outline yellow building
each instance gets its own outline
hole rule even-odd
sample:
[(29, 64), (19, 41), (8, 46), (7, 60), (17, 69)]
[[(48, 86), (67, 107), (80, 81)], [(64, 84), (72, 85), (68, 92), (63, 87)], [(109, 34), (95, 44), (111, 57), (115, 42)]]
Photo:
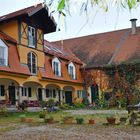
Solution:
[(35, 7), (33, 6), (4, 16), (0, 17), (0, 103), (8, 102), (10, 105), (14, 105), (19, 102), (21, 103), (23, 100), (27, 100), (29, 106), (38, 106), (38, 101), (45, 101), (51, 98), (62, 103), (67, 103), (71, 104), (77, 97), (82, 99), (83, 86), (83, 82), (81, 76), (80, 69), (83, 64), (78, 58), (73, 55), (69, 55), (69, 52), (60, 49), (48, 42), (44, 40), (44, 34), (56, 31), (56, 25), (52, 17), (49, 16), (47, 8), (44, 5), (40, 4)]

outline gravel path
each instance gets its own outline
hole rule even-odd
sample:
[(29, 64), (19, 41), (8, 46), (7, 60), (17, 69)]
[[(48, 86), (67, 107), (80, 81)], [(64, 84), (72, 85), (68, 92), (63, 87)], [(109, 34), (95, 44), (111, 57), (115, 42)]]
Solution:
[(28, 127), (14, 130), (3, 134), (0, 134), (0, 140), (140, 140), (140, 127), (127, 127), (119, 128), (111, 126), (95, 125), (92, 126), (88, 125), (66, 125), (54, 124), (52, 125), (48, 125), (32, 127)]
[(64, 112), (69, 112), (74, 115), (80, 115), (93, 114), (125, 114), (129, 113), (125, 110), (85, 110), (81, 109), (83, 110), (67, 110)]

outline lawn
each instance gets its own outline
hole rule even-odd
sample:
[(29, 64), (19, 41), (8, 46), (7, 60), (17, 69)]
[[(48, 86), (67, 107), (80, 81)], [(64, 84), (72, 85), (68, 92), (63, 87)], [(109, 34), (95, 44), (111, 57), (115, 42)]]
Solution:
[[(43, 139), (47, 140), (51, 139), (53, 140), (57, 139), (58, 140), (65, 139), (72, 140), (70, 139), (81, 140), (85, 140), (92, 139), (93, 135), (97, 140), (99, 139), (103, 140), (101, 139), (113, 140), (121, 138), (128, 139), (139, 139), (140, 135), (139, 133), (140, 131), (140, 127), (138, 126), (125, 125), (121, 124), (117, 125), (107, 125), (106, 122), (106, 117), (107, 117), (109, 113), (106, 113), (110, 111), (99, 111), (94, 112), (93, 110), (87, 110), (87, 112), (91, 112), (91, 114), (86, 113), (86, 109), (84, 113), (83, 114), (83, 110), (77, 110), (73, 111), (60, 111), (53, 113), (45, 113), (48, 117), (52, 116), (57, 123), (51, 124), (47, 124), (43, 122), (40, 122), (39, 116), (39, 112), (12, 113), (8, 113), (8, 117), (4, 117), (0, 116), (0, 139), (4, 140), (8, 140), (13, 138), (15, 140), (19, 140), (19, 138), (35, 140), (39, 139)], [(74, 118), (81, 117), (79, 118), (84, 118), (84, 124), (80, 125), (77, 125), (75, 121), (74, 124), (62, 124), (58, 123), (62, 120), (62, 118), (68, 116), (73, 116)], [(20, 116), (22, 115), (25, 114), (27, 119), (28, 118), (32, 118), (34, 120), (31, 122), (20, 122)], [(128, 115), (125, 113), (120, 113), (122, 112), (121, 110), (119, 115), (119, 113), (117, 113), (118, 118), (117, 119), (117, 123), (119, 122), (119, 118)], [(91, 119), (91, 118), (95, 120), (95, 124), (91, 125), (88, 124), (88, 120)], [(75, 114), (72, 113), (74, 112)]]

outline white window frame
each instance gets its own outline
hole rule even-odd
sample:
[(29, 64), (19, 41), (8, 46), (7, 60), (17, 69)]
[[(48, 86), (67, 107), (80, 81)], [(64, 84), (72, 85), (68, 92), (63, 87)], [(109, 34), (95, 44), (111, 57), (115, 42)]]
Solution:
[[(68, 65), (68, 72), (71, 79), (76, 79), (76, 68), (75, 68), (75, 65), (72, 62), (71, 63), (69, 63), (69, 65)], [(73, 72), (71, 73), (71, 66), (73, 68)], [(72, 74), (72, 73), (74, 73)]]
[[(28, 92), (27, 87), (21, 87), (23, 88), (22, 93), (23, 98), (24, 97), (28, 97)], [(26, 95), (25, 93), (26, 91)]]
[[(34, 27), (28, 26), (28, 43), (29, 47), (34, 48), (36, 47), (36, 35), (36, 31)], [(32, 38), (32, 45), (31, 43), (30, 45), (30, 40), (29, 42), (30, 38)], [(29, 29), (30, 27), (30, 31), (29, 33)], [(32, 32), (33, 30), (34, 32), (35, 33)], [(35, 43), (33, 43), (34, 42), (35, 40)], [(34, 33), (34, 37), (33, 35)]]
[(0, 38), (0, 47), (4, 49), (4, 58), (1, 59), (4, 59), (4, 63), (2, 64), (0, 64), (0, 66), (8, 66), (8, 47)]
[(77, 93), (77, 97), (79, 98), (83, 98), (83, 91), (82, 90), (78, 90)]
[[(31, 67), (31, 71), (30, 71), (32, 75), (36, 75), (37, 73), (37, 58), (36, 54), (32, 53), (34, 52), (29, 52), (27, 55), (27, 60), (28, 58), (28, 54), (31, 54), (30, 59)], [(33, 64), (32, 59), (33, 55), (35, 55), (36, 67), (36, 73), (33, 73)], [(28, 67), (29, 67), (29, 66), (28, 65)]]
[[(61, 76), (61, 63), (58, 58), (54, 58), (52, 61), (52, 68), (54, 72), (55, 75), (57, 76)], [(58, 65), (58, 74), (56, 74), (55, 66), (54, 65), (56, 62)]]

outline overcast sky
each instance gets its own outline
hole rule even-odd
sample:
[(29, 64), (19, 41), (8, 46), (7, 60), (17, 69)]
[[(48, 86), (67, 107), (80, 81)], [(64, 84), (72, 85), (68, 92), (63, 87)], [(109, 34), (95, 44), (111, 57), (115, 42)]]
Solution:
[[(85, 36), (91, 34), (95, 34), (105, 32), (112, 31), (120, 29), (123, 29), (131, 27), (130, 21), (128, 21), (132, 18), (136, 18), (138, 19), (137, 24), (139, 27), (140, 23), (140, 10), (139, 6), (136, 10), (131, 11), (131, 13), (130, 14), (129, 10), (124, 9), (119, 11), (115, 8), (117, 7), (112, 6), (106, 14), (102, 9), (98, 10), (98, 8), (90, 9), (89, 7), (88, 16), (87, 16), (84, 14), (80, 15), (78, 10), (77, 9), (79, 8), (77, 4), (77, 7), (73, 7), (72, 11), (71, 16), (67, 15), (67, 17), (65, 19), (65, 30), (61, 29), (61, 31), (45, 35), (45, 38), (49, 41), (53, 41), (62, 39), (73, 38), (80, 36)], [(0, 7), (0, 16), (4, 15), (23, 8), (30, 6), (36, 3), (39, 3), (43, 0), (1, 0)], [(58, 21), (59, 20), (55, 21), (58, 22)], [(88, 19), (88, 23), (87, 21)]]

